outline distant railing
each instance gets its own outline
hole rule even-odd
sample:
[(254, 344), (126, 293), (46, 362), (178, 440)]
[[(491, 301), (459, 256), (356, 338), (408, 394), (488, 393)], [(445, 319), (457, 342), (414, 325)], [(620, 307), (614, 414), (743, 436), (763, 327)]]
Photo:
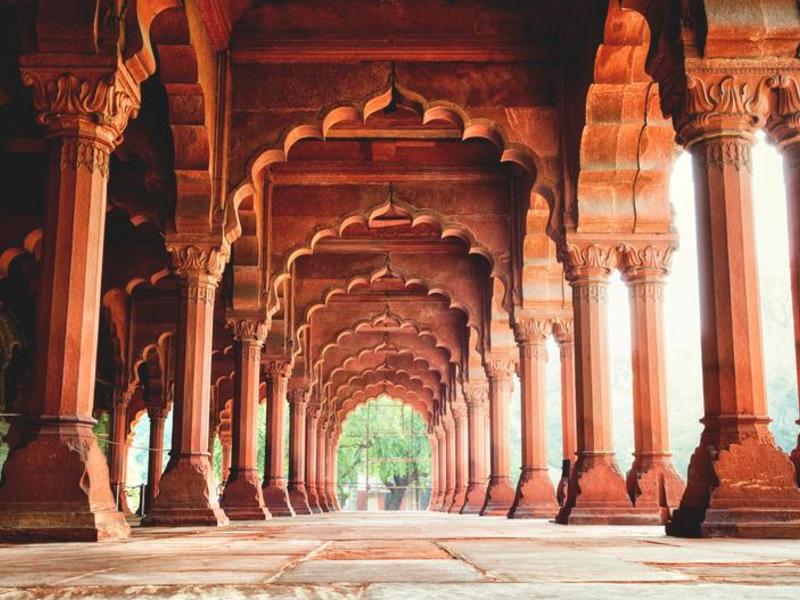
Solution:
[(338, 484), (338, 497), (343, 510), (352, 511), (382, 510), (387, 511), (407, 511), (426, 510), (430, 502), (431, 488), (427, 486), (419, 486), (415, 485), (403, 486), (371, 485), (367, 486), (363, 484)]

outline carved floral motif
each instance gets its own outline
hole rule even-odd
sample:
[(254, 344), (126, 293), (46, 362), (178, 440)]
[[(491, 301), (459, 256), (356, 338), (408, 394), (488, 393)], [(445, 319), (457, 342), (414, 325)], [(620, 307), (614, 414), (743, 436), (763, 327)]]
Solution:
[(174, 270), (179, 277), (186, 277), (192, 275), (206, 275), (218, 281), (221, 277), (229, 256), (228, 249), (216, 247), (201, 247), (193, 245), (187, 245), (167, 244), (167, 249), (170, 254)]
[(129, 119), (137, 116), (140, 105), (140, 91), (129, 75), (120, 69), (99, 75), (93, 72), (88, 74), (54, 73), (52, 69), (35, 67), (22, 69), (22, 84), (31, 88), (34, 106), (38, 113), (37, 119), (45, 128), (58, 129), (64, 117), (86, 118), (110, 131), (109, 143), (118, 144)]
[(547, 339), (552, 331), (553, 323), (553, 319), (549, 318), (525, 317), (515, 318), (514, 327), (515, 338), (518, 343), (523, 344), (545, 343)]
[(488, 402), (488, 397), (489, 393), (488, 388), (488, 382), (484, 381), (480, 382), (471, 382), (465, 385), (463, 391), (465, 400), (468, 406), (473, 407), (478, 407), (485, 406)]
[(586, 272), (595, 272), (608, 274), (616, 266), (618, 259), (618, 249), (616, 245), (602, 245), (594, 243), (584, 244), (568, 243), (566, 245), (566, 255), (567, 277), (572, 280), (576, 279)]
[(91, 173), (97, 172), (107, 179), (109, 172), (109, 154), (108, 150), (105, 146), (89, 141), (72, 138), (66, 138), (62, 144), (61, 149), (61, 160), (60, 165), (62, 170), (69, 170), (76, 171), (81, 168), (85, 168)]
[(227, 320), (226, 326), (236, 340), (249, 341), (262, 344), (267, 334), (267, 326), (265, 321), (250, 319), (238, 319), (232, 318)]
[(292, 369), (292, 363), (287, 360), (269, 360), (264, 363), (264, 372), (266, 377), (273, 380), (290, 377)]

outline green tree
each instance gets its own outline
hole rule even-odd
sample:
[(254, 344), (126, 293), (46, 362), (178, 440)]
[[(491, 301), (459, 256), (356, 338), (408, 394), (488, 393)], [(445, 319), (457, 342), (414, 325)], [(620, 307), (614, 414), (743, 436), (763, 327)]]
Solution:
[[(386, 487), (390, 493), (386, 505), (387, 510), (398, 510), (409, 487), (429, 488), (431, 473), (431, 453), (426, 431), (426, 425), (421, 415), (398, 400), (383, 396), (355, 409), (344, 421), (338, 455), (338, 481), (340, 498), (345, 505), (348, 497), (361, 481), (371, 486)], [(423, 504), (427, 496), (420, 499)]]

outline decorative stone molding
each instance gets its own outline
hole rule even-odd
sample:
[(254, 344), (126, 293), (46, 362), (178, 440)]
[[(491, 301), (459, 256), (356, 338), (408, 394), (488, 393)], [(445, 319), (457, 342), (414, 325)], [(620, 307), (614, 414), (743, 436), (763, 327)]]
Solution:
[(492, 356), (487, 358), (486, 366), (488, 375), (490, 378), (501, 379), (501, 380), (510, 379), (512, 375), (516, 370), (517, 362), (513, 357), (507, 356)]
[(455, 421), (451, 415), (444, 415), (442, 418), (442, 426), (447, 434), (452, 434), (455, 429)]
[(466, 402), (453, 402), (451, 406), (452, 410), (453, 418), (457, 421), (463, 419), (467, 417), (467, 406)]
[(254, 319), (250, 319), (228, 318), (226, 324), (226, 326), (236, 340), (247, 341), (252, 343), (263, 344), (267, 334), (267, 327), (266, 322)]
[(584, 243), (577, 243), (566, 241), (565, 250), (561, 256), (566, 268), (566, 276), (569, 281), (594, 276), (607, 277), (617, 265), (619, 260), (617, 244), (588, 242)]
[(287, 393), (287, 399), (290, 404), (298, 406), (300, 408), (305, 408), (308, 404), (310, 397), (310, 391), (306, 388), (295, 388), (289, 390)]
[(76, 172), (83, 167), (91, 174), (97, 172), (107, 179), (109, 172), (109, 152), (108, 148), (95, 142), (74, 138), (65, 138), (62, 144), (61, 151), (61, 159), (60, 164), (62, 171), (68, 169)]
[(268, 360), (263, 362), (263, 370), (266, 378), (276, 380), (283, 378), (285, 379), (291, 376), (292, 368), (292, 362), (288, 360), (279, 359), (277, 360)]
[(203, 247), (187, 244), (187, 245), (167, 243), (167, 250), (170, 255), (174, 271), (179, 277), (184, 278), (192, 276), (207, 276), (218, 282), (220, 280), (229, 256), (228, 248), (220, 247)]
[(514, 331), (516, 341), (520, 344), (545, 344), (552, 331), (553, 323), (553, 319), (549, 318), (535, 317), (523, 317), (514, 319)]
[(562, 318), (554, 321), (553, 328), (554, 337), (559, 345), (574, 343), (574, 322), (572, 318)]
[(129, 119), (137, 117), (141, 98), (139, 86), (127, 70), (120, 66), (95, 69), (82, 67), (71, 72), (63, 72), (66, 67), (39, 64), (42, 60), (39, 55), (21, 57), (21, 77), (23, 85), (32, 88), (33, 104), (38, 114), (36, 120), (55, 136), (77, 120), (84, 119), (97, 125), (103, 141), (110, 150), (121, 141), (123, 132)]
[(673, 255), (677, 247), (677, 240), (673, 238), (667, 240), (638, 243), (624, 242), (619, 245), (620, 267), (626, 280), (630, 280), (647, 276), (658, 277), (666, 275), (669, 271)]
[(488, 382), (484, 381), (467, 383), (464, 387), (463, 392), (466, 404), (471, 407), (485, 407), (488, 403), (489, 390), (488, 389)]
[(725, 131), (732, 134), (747, 135), (765, 124), (770, 111), (770, 94), (775, 81), (774, 74), (736, 74), (699, 73), (687, 75), (686, 89), (683, 113), (678, 121), (678, 142), (689, 148), (696, 143)]

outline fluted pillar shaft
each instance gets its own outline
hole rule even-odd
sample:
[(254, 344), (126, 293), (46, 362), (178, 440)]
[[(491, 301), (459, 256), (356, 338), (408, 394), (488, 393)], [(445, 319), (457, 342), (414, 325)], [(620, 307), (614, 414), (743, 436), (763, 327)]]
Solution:
[(446, 434), (442, 424), (436, 426), (434, 431), (438, 441), (438, 468), (439, 484), (437, 492), (436, 506), (436, 510), (443, 511), (445, 502), (447, 483), (447, 460), (448, 456)]
[[(770, 136), (771, 141), (776, 144), (783, 154), (783, 167), (786, 190), (788, 227), (789, 231), (790, 275), (792, 299), (796, 368), (796, 377), (800, 386), (800, 83), (797, 78), (782, 76), (779, 80), (778, 95), (778, 111), (769, 124)], [(800, 484), (800, 431), (796, 445), (791, 454), (791, 459), (794, 465), (798, 484)], [(800, 426), (800, 418), (795, 422)]]
[(488, 475), (486, 459), (486, 412), (488, 405), (488, 382), (484, 381), (467, 383), (464, 390), (464, 397), (466, 402), (469, 433), (468, 438), (469, 451), (468, 455), (469, 465), (468, 483), (466, 497), (461, 513), (466, 514), (478, 514), (482, 508), (485, 500)]
[(441, 507), (437, 503), (439, 496), (440, 479), (438, 458), (439, 452), (438, 438), (435, 431), (430, 431), (428, 436), (431, 452), (431, 490), (429, 506), (429, 510), (437, 510)]
[(461, 402), (453, 403), (453, 409), (455, 444), (455, 491), (453, 501), (448, 512), (460, 513), (465, 504), (469, 477), (469, 428), (466, 403)]
[(327, 439), (327, 419), (321, 418), (319, 422), (317, 434), (317, 454), (316, 485), (317, 493), (320, 507), (323, 512), (330, 512), (328, 497), (327, 480), (327, 462), (328, 458), (327, 454), (328, 450)]
[(618, 253), (616, 244), (597, 243), (578, 239), (567, 244), (567, 276), (573, 291), (576, 364), (577, 460), (570, 479), (567, 497), (556, 520), (561, 523), (591, 524), (654, 523), (659, 521), (636, 514), (626, 488), (625, 480), (617, 464), (613, 445), (608, 323), (607, 288), (611, 270), (617, 266)]
[(290, 412), (290, 437), (289, 460), (289, 500), (296, 514), (311, 514), (305, 482), (306, 448), (306, 428), (307, 410), (309, 398), (309, 391), (305, 388), (296, 388), (289, 391), (288, 396)]
[(658, 513), (665, 524), (671, 509), (677, 506), (683, 493), (684, 484), (672, 462), (669, 442), (665, 353), (663, 326), (663, 303), (664, 281), (674, 247), (671, 239), (659, 242), (625, 245), (623, 249), (623, 277), (629, 287), (631, 323), (634, 436), (634, 461), (627, 476), (628, 493), (637, 508), (647, 508)]
[(446, 481), (444, 497), (442, 508), (442, 512), (449, 512), (452, 506), (455, 497), (456, 479), (456, 462), (457, 458), (454, 420), (451, 415), (446, 415), (443, 419), (443, 424), (445, 435), (446, 457)]
[(177, 354), (172, 444), (170, 459), (160, 485), (160, 492), (153, 504), (152, 509), (143, 521), (143, 525), (216, 525), (227, 524), (228, 520), (218, 503), (216, 483), (211, 465), (208, 443), (209, 437), (211, 362), (215, 293), (229, 252), (221, 248), (167, 243), (178, 282)]
[(264, 504), (260, 474), (257, 469), (257, 423), (261, 361), (261, 352), (266, 335), (266, 324), (256, 319), (230, 318), (227, 325), (234, 335), (234, 350), (235, 354), (231, 468), (227, 478), (222, 500), (222, 506), (231, 520), (265, 520), (271, 516)]
[(163, 468), (164, 442), (165, 424), (167, 413), (166, 407), (148, 407), (148, 413), (150, 420), (149, 450), (148, 455), (148, 476), (145, 512), (149, 512), (152, 503), (158, 494)]
[(552, 329), (552, 319), (533, 317), (519, 317), (515, 323), (515, 333), (520, 353), (520, 363), (522, 439), (522, 464), (514, 502), (508, 514), (509, 518), (549, 518), (555, 515), (558, 508), (552, 483), (549, 476), (547, 461), (546, 384), (547, 341)]
[(128, 434), (128, 398), (122, 396), (114, 405), (112, 415), (110, 447), (110, 476), (112, 493), (116, 502), (117, 508), (128, 516), (131, 512), (127, 504), (125, 489), (126, 483), (126, 461), (128, 446), (127, 442)]
[(758, 276), (754, 235), (751, 190), (751, 147), (754, 141), (753, 128), (764, 121), (768, 104), (741, 100), (743, 95), (762, 97), (776, 80), (772, 74), (753, 81), (751, 75), (734, 76), (705, 73), (689, 78), (687, 114), (679, 120), (679, 139), (692, 154), (695, 192), (699, 268), (704, 388), (704, 426), (700, 443), (690, 462), (686, 492), (667, 526), (667, 533), (684, 536), (721, 535), (756, 537), (800, 537), (800, 492), (791, 460), (775, 445), (769, 426), (764, 380)]
[(295, 516), (288, 496), (288, 487), (285, 475), (284, 440), (284, 416), (286, 408), (288, 379), (291, 373), (291, 362), (280, 359), (270, 359), (263, 364), (267, 387), (265, 471), (262, 491), (265, 505), (273, 516)]
[(489, 357), (487, 364), (487, 371), (489, 382), (489, 400), (491, 445), (490, 462), (490, 473), (485, 500), (480, 515), (507, 515), (514, 501), (515, 491), (510, 478), (509, 418), (510, 402), (513, 385), (512, 377), (514, 372), (515, 362), (513, 358), (504, 356)]
[(116, 510), (110, 484), (108, 465), (92, 431), (104, 233), (110, 155), (120, 140), (129, 118), (139, 110), (139, 84), (125, 67), (99, 51), (78, 64), (57, 54), (24, 55), (19, 58), (23, 85), (32, 88), (33, 105), (39, 122), (44, 125), (49, 148), (49, 167), (46, 184), (44, 236), (36, 328), (34, 389), (21, 430), (21, 438), (4, 463), (0, 499), (0, 539), (78, 540), (93, 541), (128, 537), (129, 529), (121, 512)]
[(562, 472), (557, 491), (557, 502), (562, 506), (566, 498), (568, 484), (577, 449), (575, 390), (575, 371), (573, 321), (569, 319), (559, 319), (554, 326), (554, 334), (559, 347), (561, 383), (561, 419), (562, 441)]
[(307, 410), (306, 429), (305, 464), (305, 476), (307, 495), (309, 506), (312, 511), (317, 513), (322, 512), (320, 505), (317, 489), (316, 478), (317, 460), (317, 436), (319, 417), (318, 408), (314, 407)]

